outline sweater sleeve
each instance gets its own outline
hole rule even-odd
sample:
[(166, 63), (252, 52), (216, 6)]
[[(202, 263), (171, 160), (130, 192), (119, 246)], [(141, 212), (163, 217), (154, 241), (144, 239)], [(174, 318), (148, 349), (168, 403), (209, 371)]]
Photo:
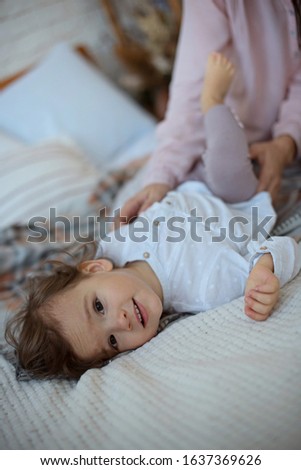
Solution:
[(172, 80), (170, 88), (170, 95), (167, 112), (164, 120), (157, 127), (157, 147), (148, 166), (148, 171), (144, 183), (165, 183), (173, 187), (180, 183), (204, 151), (204, 132), (203, 120), (200, 108), (200, 96), (205, 67), (209, 53), (213, 51), (222, 51), (230, 39), (230, 30), (224, 0), (183, 0), (183, 16)]
[(250, 242), (249, 247), (249, 252), (251, 256), (250, 261), (250, 272), (262, 255), (266, 253), (270, 253), (273, 259), (274, 267), (274, 273), (279, 280), (281, 288), (282, 287), (296, 276), (299, 272), (301, 268), (301, 245), (296, 243), (294, 239), (290, 237), (273, 237), (260, 244), (254, 241)]
[(286, 97), (281, 105), (278, 119), (273, 128), (273, 136), (276, 137), (285, 134), (289, 135), (294, 139), (297, 146), (297, 153), (300, 158), (301, 154), (301, 64), (291, 78)]

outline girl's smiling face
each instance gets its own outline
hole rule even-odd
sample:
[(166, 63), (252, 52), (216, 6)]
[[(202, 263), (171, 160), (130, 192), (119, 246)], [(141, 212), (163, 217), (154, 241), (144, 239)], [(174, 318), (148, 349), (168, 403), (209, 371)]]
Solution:
[(138, 348), (156, 335), (163, 308), (163, 301), (161, 285), (149, 265), (144, 262), (139, 262), (138, 270), (131, 266), (125, 268), (113, 269), (112, 263), (105, 259), (87, 261), (81, 265), (81, 270), (86, 276), (74, 286), (55, 297), (51, 302), (52, 314), (58, 322), (62, 333), (78, 357), (87, 360), (98, 357), (105, 360), (125, 351)]

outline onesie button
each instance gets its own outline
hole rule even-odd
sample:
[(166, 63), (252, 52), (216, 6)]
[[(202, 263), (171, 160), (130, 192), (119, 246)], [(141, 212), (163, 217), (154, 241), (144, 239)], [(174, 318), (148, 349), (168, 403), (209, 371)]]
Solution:
[(260, 250), (264, 251), (262, 250), (267, 250), (267, 246), (262, 246), (261, 245)]
[(144, 258), (146, 259), (150, 257), (150, 256), (149, 252), (144, 252), (143, 255)]

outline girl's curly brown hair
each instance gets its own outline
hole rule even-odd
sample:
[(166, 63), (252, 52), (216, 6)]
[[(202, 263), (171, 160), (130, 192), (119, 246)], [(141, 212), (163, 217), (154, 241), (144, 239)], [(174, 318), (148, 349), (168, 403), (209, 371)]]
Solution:
[(27, 300), (20, 310), (7, 322), (5, 334), (6, 341), (15, 348), (20, 365), (34, 377), (39, 378), (50, 378), (59, 376), (69, 378), (79, 378), (87, 369), (103, 365), (103, 360), (96, 358), (92, 360), (83, 360), (77, 357), (70, 345), (61, 333), (58, 323), (52, 313), (53, 309), (52, 302), (56, 295), (73, 287), (87, 274), (81, 273), (76, 265), (68, 264), (58, 261), (50, 261), (52, 272), (46, 276), (35, 277), (29, 280)]

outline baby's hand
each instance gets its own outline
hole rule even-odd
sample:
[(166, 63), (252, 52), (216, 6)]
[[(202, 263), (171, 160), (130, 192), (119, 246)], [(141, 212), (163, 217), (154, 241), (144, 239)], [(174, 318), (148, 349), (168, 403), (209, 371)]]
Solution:
[(260, 259), (252, 270), (247, 280), (245, 292), (245, 314), (254, 320), (259, 321), (263, 321), (267, 319), (271, 313), (279, 298), (280, 286), (279, 281), (273, 272), (273, 262), (271, 254), (265, 254)]

